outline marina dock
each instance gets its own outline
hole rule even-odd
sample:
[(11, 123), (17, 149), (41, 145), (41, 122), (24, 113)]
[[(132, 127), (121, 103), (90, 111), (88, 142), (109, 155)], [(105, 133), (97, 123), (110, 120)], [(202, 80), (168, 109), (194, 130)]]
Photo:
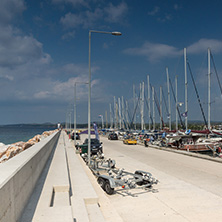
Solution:
[[(103, 143), (104, 151), (105, 156), (116, 160), (116, 166), (133, 172), (138, 169), (150, 172), (156, 178), (161, 182), (149, 190), (135, 190), (125, 191), (122, 189), (116, 190), (113, 195), (108, 195), (101, 189), (94, 176), (75, 149), (72, 141), (70, 141), (66, 133), (62, 131), (52, 135), (46, 140), (35, 145), (28, 150), (23, 152), (6, 162), (0, 165), (1, 178), (0, 181), (0, 193), (1, 197), (0, 204), (0, 221), (4, 222), (17, 221), (25, 222), (32, 221), (63, 221), (78, 222), (87, 221), (98, 222), (106, 221), (110, 222), (135, 221), (220, 221), (221, 216), (219, 214), (222, 202), (222, 195), (220, 191), (222, 184), (222, 165), (220, 161), (216, 162), (214, 158), (204, 159), (193, 154), (183, 155), (177, 152), (169, 152), (163, 149), (154, 149), (154, 147), (146, 147), (139, 145), (126, 145), (119, 141), (110, 141), (105, 137), (100, 138)], [(87, 135), (81, 135), (82, 142)]]

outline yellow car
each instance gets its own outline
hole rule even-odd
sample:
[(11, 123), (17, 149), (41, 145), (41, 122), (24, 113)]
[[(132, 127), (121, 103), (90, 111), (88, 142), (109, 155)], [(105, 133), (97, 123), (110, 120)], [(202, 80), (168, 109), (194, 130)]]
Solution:
[(127, 138), (129, 139), (124, 139), (123, 142), (124, 144), (131, 145), (136, 145), (137, 144), (137, 140), (133, 138)]

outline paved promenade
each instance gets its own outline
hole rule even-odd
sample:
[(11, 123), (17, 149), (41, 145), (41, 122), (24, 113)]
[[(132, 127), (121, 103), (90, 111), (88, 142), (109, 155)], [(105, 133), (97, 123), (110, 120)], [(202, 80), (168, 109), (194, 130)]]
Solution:
[[(62, 131), (58, 143), (47, 164), (23, 214), (20, 220), (22, 222), (28, 222), (32, 221), (37, 222), (74, 222), (72, 221), (81, 222), (85, 222), (90, 221), (94, 222), (115, 221), (122, 221), (118, 219), (119, 215), (109, 206), (110, 204), (108, 199), (102, 191), (95, 180), (92, 176), (91, 173), (79, 155), (75, 153), (74, 145), (68, 140), (68, 136)], [(98, 194), (96, 193), (92, 183), (95, 184), (101, 195), (101, 201), (104, 205), (100, 207)], [(92, 178), (90, 182), (88, 175)], [(102, 214), (101, 208), (104, 210)]]
[[(157, 221), (183, 222), (188, 221), (221, 221), (220, 211), (222, 204), (222, 195), (221, 191), (222, 183), (222, 164), (217, 162), (180, 154), (138, 145), (134, 146), (125, 145), (120, 141), (110, 141), (103, 137), (100, 138), (103, 143), (105, 156), (116, 160), (116, 166), (132, 172), (138, 169), (151, 172), (155, 178), (159, 179), (160, 183), (156, 185), (150, 191), (138, 190), (133, 190), (129, 192), (118, 190), (113, 195), (109, 196), (101, 189), (92, 173), (87, 167), (79, 155), (75, 153), (73, 142), (68, 141), (68, 137), (63, 131), (60, 136), (58, 144), (55, 150), (52, 154), (21, 219), (22, 222), (38, 221), (57, 222), (63, 221), (88, 222), (98, 222), (102, 221), (115, 222), (132, 222), (136, 221), (140, 222)], [(87, 135), (81, 135), (82, 142)]]
[(123, 191), (117, 191), (116, 194), (109, 197), (112, 204), (121, 216), (123, 220), (128, 222), (139, 221), (155, 221), (185, 222), (190, 221), (194, 222), (198, 221), (221, 221), (221, 216), (220, 211), (222, 204), (222, 194), (221, 190), (222, 184), (222, 164), (217, 162), (182, 154), (149, 147), (148, 148), (138, 145), (126, 145), (119, 141), (109, 141), (105, 138), (102, 138), (105, 156), (110, 157), (116, 160), (116, 166), (132, 172), (136, 170), (142, 170), (151, 172), (154, 177), (159, 179), (160, 183), (153, 186), (153, 190), (149, 192), (145, 192), (138, 190), (132, 190), (131, 193), (137, 196), (135, 197)]

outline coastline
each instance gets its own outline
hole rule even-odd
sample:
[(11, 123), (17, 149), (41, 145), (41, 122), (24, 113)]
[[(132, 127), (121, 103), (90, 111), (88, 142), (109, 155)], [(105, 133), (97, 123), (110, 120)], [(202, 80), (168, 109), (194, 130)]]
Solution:
[(29, 148), (35, 144), (39, 142), (50, 135), (57, 131), (57, 129), (53, 129), (55, 130), (48, 131), (44, 131), (41, 135), (39, 134), (35, 135), (34, 137), (30, 139), (26, 142), (21, 141), (10, 144), (4, 145), (6, 144), (0, 143), (0, 163), (2, 163), (6, 161), (20, 153), (25, 150)]
[(0, 125), (0, 143), (2, 143), (6, 145), (9, 144), (15, 143), (19, 141), (27, 141), (31, 138), (38, 134), (42, 134), (45, 131), (50, 131), (55, 129), (58, 127), (54, 124), (12, 124), (10, 125)]

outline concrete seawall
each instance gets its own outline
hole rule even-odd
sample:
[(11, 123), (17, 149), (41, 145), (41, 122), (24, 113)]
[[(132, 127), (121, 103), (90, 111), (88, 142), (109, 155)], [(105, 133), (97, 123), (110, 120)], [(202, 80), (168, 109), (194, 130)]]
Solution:
[(13, 222), (18, 221), (32, 193), (38, 179), (52, 151), (56, 144), (60, 134), (60, 132), (56, 132), (18, 155), (4, 163), (0, 164), (0, 222)]
[(99, 206), (99, 199), (88, 177), (83, 168), (87, 168), (86, 165), (81, 163), (84, 160), (77, 154), (73, 145), (69, 140), (67, 135), (63, 130), (60, 135), (54, 151), (50, 156), (45, 167), (27, 204), (19, 221), (24, 222), (31, 222), (29, 221), (38, 222), (71, 222), (75, 221), (80, 222), (82, 221), (87, 222), (104, 222), (105, 220)]

